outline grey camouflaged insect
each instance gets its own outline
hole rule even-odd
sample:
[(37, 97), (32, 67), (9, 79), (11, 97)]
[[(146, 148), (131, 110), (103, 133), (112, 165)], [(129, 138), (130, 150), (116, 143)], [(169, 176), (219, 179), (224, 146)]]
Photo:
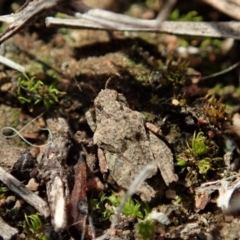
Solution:
[[(158, 167), (167, 186), (172, 182), (177, 181), (178, 177), (174, 174), (173, 155), (169, 147), (159, 138), (145, 126), (145, 120), (143, 115), (139, 112), (131, 110), (128, 106), (125, 97), (114, 90), (105, 89), (100, 92), (94, 101), (94, 105), (96, 117), (96, 126), (91, 126), (92, 129), (95, 130), (93, 138), (95, 144), (104, 151), (105, 160), (99, 159), (100, 163), (100, 167), (106, 165), (110, 177), (122, 188), (127, 189), (145, 165), (156, 162), (156, 168), (149, 174), (149, 178), (155, 175), (158, 169)], [(141, 199), (145, 201), (149, 201), (156, 196), (156, 192), (148, 183), (144, 182), (137, 190), (136, 193), (140, 195)], [(106, 164), (102, 164), (101, 161), (106, 161)]]

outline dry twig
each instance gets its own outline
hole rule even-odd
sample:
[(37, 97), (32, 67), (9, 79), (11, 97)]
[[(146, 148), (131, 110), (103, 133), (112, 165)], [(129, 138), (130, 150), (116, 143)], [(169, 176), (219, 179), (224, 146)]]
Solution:
[(8, 28), (4, 33), (0, 35), (0, 43), (4, 42), (6, 40), (12, 36), (16, 33), (27, 24), (30, 20), (44, 12), (49, 9), (51, 9), (55, 7), (59, 4), (65, 0), (47, 0), (49, 1), (43, 0), (36, 0), (30, 1), (28, 0), (19, 10), (19, 11), (14, 14), (0, 16), (0, 21), (2, 21), (11, 24)]
[(0, 43), (5, 41), (16, 33), (27, 24), (30, 20), (39, 15), (47, 10), (57, 8), (61, 12), (69, 14), (82, 19), (86, 19), (96, 23), (100, 23), (103, 26), (107, 26), (111, 23), (115, 23), (114, 24), (113, 28), (119, 24), (138, 26), (143, 27), (150, 28), (154, 28), (159, 27), (162, 22), (167, 18), (176, 0), (168, 0), (159, 14), (155, 20), (143, 20), (130, 17), (119, 14), (113, 15), (111, 12), (98, 9), (92, 9), (87, 6), (79, 1), (75, 2), (76, 1), (56, 0), (52, 0), (48, 1), (44, 0), (35, 0), (31, 1), (27, 1), (17, 13), (9, 15), (0, 16), (0, 21), (2, 21), (11, 24), (8, 28), (0, 37)]
[[(103, 26), (100, 24), (91, 22), (87, 20), (69, 19), (63, 19), (50, 17), (46, 17), (46, 25), (49, 27), (56, 26), (60, 27), (81, 28), (85, 28), (100, 30), (107, 30), (130, 31), (138, 31), (166, 33), (180, 35), (198, 36), (207, 37), (232, 38), (236, 39), (240, 39), (240, 22), (173, 22), (169, 21), (163, 22), (159, 28), (150, 28), (138, 27), (126, 25), (118, 25), (118, 29), (114, 29), (109, 26)], [(147, 21), (152, 21), (151, 19)]]
[(71, 140), (70, 131), (67, 121), (61, 117), (57, 117), (55, 118), (50, 118), (46, 120), (47, 125), (52, 133), (52, 138), (50, 143), (45, 148), (41, 148), (40, 153), (37, 158), (39, 165), (39, 176), (41, 180), (46, 182), (47, 197), (50, 206), (51, 216), (51, 222), (54, 227), (55, 231), (60, 231), (67, 227), (67, 221), (66, 204), (68, 200), (69, 196), (69, 189), (67, 177), (67, 167), (66, 162), (69, 150), (72, 144)]
[(81, 239), (84, 239), (86, 229), (86, 222), (88, 215), (88, 202), (86, 188), (87, 190), (87, 167), (85, 159), (81, 155), (77, 163), (74, 168), (75, 172), (75, 177), (74, 186), (71, 195), (71, 199), (69, 205), (69, 207), (70, 213), (73, 219), (73, 225), (76, 226), (77, 231), (81, 234)]
[[(175, 0), (168, 1), (156, 19), (150, 20), (139, 19), (99, 9), (94, 9), (87, 6), (78, 1), (72, 1), (68, 2), (64, 0), (55, 0), (47, 1), (43, 0), (39, 1), (36, 0), (27, 2), (16, 14), (0, 16), (0, 20), (11, 24), (10, 25), (6, 32), (0, 36), (0, 44), (17, 32), (32, 19), (48, 9), (57, 8), (58, 11), (74, 16), (80, 19), (60, 19), (48, 17), (46, 21), (47, 26), (59, 26), (77, 28), (86, 28), (106, 30), (133, 31), (160, 32), (181, 35), (187, 35), (196, 36), (229, 38), (240, 39), (239, 28), (240, 30), (240, 22), (164, 22), (175, 2)], [(217, 3), (217, 5), (223, 4), (223, 10), (229, 10), (229, 14), (238, 13), (240, 9), (236, 2), (230, 3), (223, 0), (202, 0), (212, 4)], [(240, 19), (239, 13), (234, 18)], [(240, 0), (231, 0), (235, 2)], [(233, 9), (229, 7), (230, 5)]]
[(18, 230), (17, 229), (12, 227), (5, 223), (1, 217), (0, 218), (0, 235), (4, 240), (8, 240), (12, 239), (12, 237), (18, 233)]
[(34, 193), (27, 188), (26, 188), (24, 184), (23, 184), (15, 178), (10, 174), (5, 171), (1, 166), (0, 168), (0, 179), (9, 189), (15, 193), (40, 212), (45, 218), (49, 217), (50, 213), (50, 211), (47, 203), (42, 199)]
[(25, 73), (26, 71), (24, 67), (17, 63), (5, 57), (0, 55), (0, 63), (11, 68), (20, 72), (25, 75)]

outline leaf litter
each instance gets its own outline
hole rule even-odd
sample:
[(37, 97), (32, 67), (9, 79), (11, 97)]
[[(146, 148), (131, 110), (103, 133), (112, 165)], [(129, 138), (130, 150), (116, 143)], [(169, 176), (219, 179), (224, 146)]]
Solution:
[[(64, 214), (60, 232), (56, 227), (58, 239), (81, 239), (90, 239), (100, 237), (105, 233), (108, 239), (191, 239), (195, 237), (202, 239), (212, 238), (235, 239), (239, 236), (238, 226), (239, 196), (239, 152), (238, 111), (239, 91), (237, 71), (205, 81), (198, 74), (207, 75), (221, 70), (230, 63), (222, 58), (228, 56), (230, 62), (234, 63), (234, 54), (222, 53), (219, 44), (208, 39), (209, 46), (205, 47), (201, 39), (186, 39), (179, 37), (173, 40), (176, 48), (167, 51), (172, 43), (166, 40), (168, 36), (151, 33), (127, 33), (113, 32), (112, 36), (103, 31), (85, 30), (48, 29), (39, 21), (23, 32), (14, 36), (5, 43), (5, 56), (23, 65), (28, 73), (44, 86), (50, 86), (54, 82), (56, 89), (64, 93), (50, 106), (44, 116), (45, 121), (53, 113), (55, 118), (63, 117), (71, 129), (71, 134), (65, 136), (66, 144), (59, 149), (66, 150), (64, 159), (60, 159), (60, 165), (50, 161), (58, 158), (57, 146), (52, 146), (53, 151), (45, 145), (45, 150), (50, 157), (46, 160), (53, 177), (49, 182), (49, 176), (38, 162), (31, 165), (21, 181), (25, 186), (33, 177), (40, 185), (36, 194), (52, 205), (51, 212), (55, 211), (54, 204), (57, 200), (60, 209), (68, 209), (69, 205), (74, 204), (72, 213), (59, 212), (51, 214), (56, 218)], [(163, 135), (163, 139), (174, 154), (175, 171), (179, 179), (177, 186), (167, 187), (161, 177), (160, 173), (148, 180), (159, 193), (157, 198), (150, 203), (144, 203), (135, 195), (136, 187), (130, 190), (132, 194), (124, 195), (126, 189), (122, 189), (115, 183), (108, 180), (108, 172), (102, 174), (99, 169), (96, 148), (92, 141), (93, 134), (85, 120), (85, 112), (91, 108), (94, 100), (109, 78), (108, 88), (113, 89), (125, 95), (130, 109), (143, 113), (147, 121), (159, 127)], [(13, 79), (19, 73), (2, 66), (0, 79), (2, 118), (0, 127), (13, 126), (18, 130), (45, 109), (43, 102), (31, 103), (20, 101)], [(1, 198), (1, 218), (28, 238), (29, 231), (21, 231), (22, 226), (27, 226), (25, 216), (19, 213), (12, 216), (13, 208), (7, 202), (15, 194), (7, 190)], [(38, 125), (29, 128), (29, 133), (35, 132), (35, 137), (25, 134), (34, 145), (45, 144), (49, 136)], [(40, 216), (41, 220), (36, 222), (46, 237), (50, 240), (54, 230), (55, 220), (49, 221)], [(26, 146), (19, 140), (11, 139), (10, 144), (15, 144), (19, 156), (22, 149), (18, 145), (29, 150), (33, 156), (41, 154), (38, 148)], [(198, 55), (178, 52), (178, 47), (183, 45), (184, 39), (187, 44), (186, 49), (192, 45), (200, 50)], [(12, 149), (18, 167), (8, 171), (14, 175), (14, 171), (22, 172), (28, 161), (24, 158), (20, 161)], [(63, 200), (55, 198), (51, 189), (55, 184), (60, 189)], [(31, 206), (20, 205), (25, 215), (37, 213)], [(85, 167), (78, 168), (79, 155), (86, 159), (87, 175), (84, 171)], [(21, 113), (7, 115), (9, 107), (18, 109)], [(122, 200), (126, 202), (126, 209), (120, 211), (118, 207)], [(40, 235), (36, 230), (30, 234), (35, 239), (40, 239)], [(148, 11), (154, 12), (149, 5), (141, 14)], [(9, 147), (4, 145), (3, 150), (10, 152)], [(31, 96), (27, 90), (22, 97)], [(54, 125), (61, 129), (65, 125)], [(119, 221), (114, 221), (116, 213)], [(136, 4), (137, 10), (142, 9)], [(142, 172), (146, 174), (147, 168)], [(77, 181), (81, 179), (82, 185)]]

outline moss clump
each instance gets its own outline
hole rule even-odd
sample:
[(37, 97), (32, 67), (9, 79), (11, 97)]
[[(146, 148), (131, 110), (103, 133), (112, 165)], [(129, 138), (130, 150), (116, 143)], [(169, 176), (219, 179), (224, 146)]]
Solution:
[(54, 82), (49, 85), (43, 83), (42, 81), (35, 79), (35, 77), (28, 79), (22, 77), (18, 77), (16, 85), (17, 85), (17, 96), (19, 100), (22, 104), (26, 104), (30, 110), (31, 111), (33, 111), (34, 106), (38, 104), (42, 105), (47, 109), (48, 109), (59, 101), (59, 98), (65, 95), (65, 92), (62, 92), (57, 89), (55, 84)]

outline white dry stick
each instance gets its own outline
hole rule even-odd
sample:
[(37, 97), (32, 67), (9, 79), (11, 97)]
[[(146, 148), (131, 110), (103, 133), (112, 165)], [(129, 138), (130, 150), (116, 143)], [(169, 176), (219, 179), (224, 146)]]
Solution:
[(0, 181), (2, 181), (8, 188), (19, 196), (36, 209), (42, 215), (46, 218), (50, 216), (50, 211), (47, 202), (46, 202), (41, 198), (31, 191), (23, 184), (6, 171), (1, 167), (0, 168)]
[(8, 15), (0, 16), (0, 21), (2, 21), (10, 24), (8, 28), (4, 33), (0, 34), (0, 44), (12, 36), (16, 33), (29, 22), (35, 17), (40, 15), (42, 13), (49, 9), (51, 9), (55, 7), (59, 4), (65, 0), (31, 0), (27, 0), (25, 3), (16, 13)]
[(0, 57), (0, 64), (2, 64), (11, 68), (20, 72), (25, 76), (26, 71), (25, 67), (24, 67), (17, 63), (7, 58), (2, 56), (1, 54)]
[(104, 10), (96, 9), (92, 9), (84, 4), (80, 1), (54, 0), (33, 0), (31, 1), (27, 1), (15, 14), (0, 16), (0, 21), (2, 21), (10, 24), (8, 28), (4, 33), (0, 35), (0, 43), (5, 41), (16, 33), (28, 23), (33, 18), (39, 15), (47, 10), (57, 8), (61, 12), (73, 15), (82, 19), (90, 20), (97, 23), (101, 22), (104, 26), (109, 24), (107, 23), (113, 22), (116, 24), (123, 22), (124, 24), (137, 26), (148, 27), (156, 27), (160, 25), (168, 16), (173, 6), (177, 0), (167, 0), (157, 18), (151, 21), (138, 19), (130, 17), (125, 16), (117, 13), (118, 18), (111, 19), (109, 16), (112, 16), (110, 12)]
[(5, 240), (9, 240), (13, 238), (13, 236), (17, 234), (18, 232), (18, 230), (17, 229), (10, 226), (7, 223), (6, 224), (0, 216), (0, 236)]
[[(117, 28), (112, 28), (115, 26), (104, 26), (99, 23), (92, 22), (88, 20), (70, 19), (63, 19), (50, 17), (46, 17), (46, 24), (48, 27), (57, 26), (75, 28), (86, 28), (100, 30), (109, 30), (128, 31), (132, 31), (141, 32), (139, 31), (152, 32), (167, 33), (171, 34), (180, 35), (199, 36), (206, 37), (229, 38), (240, 39), (240, 22), (183, 22), (179, 22), (169, 21), (163, 22), (159, 28), (146, 28), (120, 24), (117, 25)], [(153, 21), (151, 20), (141, 20), (144, 21)]]
[(14, 20), (14, 18), (15, 20), (14, 15), (3, 15), (1, 16), (0, 17), (0, 22), (4, 22), (10, 24), (15, 21)]
[(124, 206), (127, 201), (136, 191), (141, 184), (145, 181), (156, 167), (156, 164), (147, 164), (143, 169), (138, 175), (134, 181), (133, 181), (128, 190), (122, 199), (120, 204), (118, 208), (117, 208), (110, 227), (105, 234), (95, 239), (96, 240), (103, 240), (107, 238), (107, 237), (113, 230), (118, 221), (120, 213), (122, 212)]
[(231, 1), (231, 2), (227, 0), (201, 0), (204, 2), (208, 4), (222, 12), (231, 17), (237, 20), (240, 20), (240, 13), (239, 15), (240, 9), (240, 3), (235, 0), (236, 1)]
[[(119, 26), (123, 25), (127, 27), (128, 26), (144, 28), (158, 28), (167, 18), (176, 2), (176, 0), (167, 0), (163, 6), (156, 19), (150, 20), (139, 19), (121, 14), (119, 14), (104, 10), (91, 8), (83, 4), (78, 2), (70, 4), (72, 8), (72, 11), (68, 13), (78, 18), (90, 21), (93, 23), (100, 24), (104, 27), (110, 27), (113, 29), (117, 30)], [(61, 12), (61, 7), (60, 10)]]

